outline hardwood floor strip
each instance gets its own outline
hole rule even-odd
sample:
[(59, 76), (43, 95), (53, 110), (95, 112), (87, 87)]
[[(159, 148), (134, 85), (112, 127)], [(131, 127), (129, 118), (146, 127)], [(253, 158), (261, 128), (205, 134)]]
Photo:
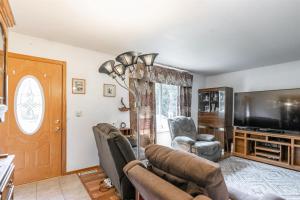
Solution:
[(121, 200), (115, 188), (113, 187), (106, 191), (100, 191), (100, 184), (107, 176), (104, 172), (102, 168), (100, 168), (96, 171), (86, 171), (79, 173), (78, 174), (79, 177), (81, 181), (86, 189), (92, 200)]

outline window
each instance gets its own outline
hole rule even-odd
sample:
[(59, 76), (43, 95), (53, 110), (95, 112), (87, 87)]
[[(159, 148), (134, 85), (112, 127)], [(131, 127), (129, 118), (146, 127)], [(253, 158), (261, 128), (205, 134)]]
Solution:
[(28, 135), (32, 135), (37, 132), (41, 125), (44, 117), (44, 113), (45, 107), (43, 90), (39, 81), (35, 77), (31, 76), (24, 76), (20, 81), (16, 89), (15, 96), (15, 117), (18, 125), (20, 129), (23, 133)]
[(169, 131), (168, 122), (168, 118), (172, 118), (178, 115), (178, 105), (179, 87), (174, 85), (170, 85), (157, 83), (155, 84), (156, 106), (156, 125), (157, 139), (157, 143), (162, 145), (169, 146), (171, 145), (171, 139)]

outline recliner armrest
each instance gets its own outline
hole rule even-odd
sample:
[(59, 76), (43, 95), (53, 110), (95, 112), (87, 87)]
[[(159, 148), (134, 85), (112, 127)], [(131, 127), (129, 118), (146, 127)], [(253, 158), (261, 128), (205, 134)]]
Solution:
[(175, 137), (173, 141), (176, 141), (178, 143), (183, 143), (191, 145), (195, 144), (196, 141), (188, 137), (184, 136), (178, 136), (176, 137)]
[(215, 136), (208, 134), (198, 134), (196, 137), (198, 141), (214, 141), (215, 140)]
[(124, 166), (124, 171), (128, 178), (137, 190), (145, 200), (202, 200), (212, 200), (206, 196), (200, 195), (194, 198), (192, 196), (185, 192), (163, 179), (151, 172), (147, 169), (138, 161), (133, 161)]

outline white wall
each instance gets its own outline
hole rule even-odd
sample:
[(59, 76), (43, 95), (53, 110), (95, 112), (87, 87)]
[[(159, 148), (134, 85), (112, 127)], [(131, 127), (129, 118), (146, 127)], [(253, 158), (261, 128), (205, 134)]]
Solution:
[(205, 87), (215, 87), (226, 86), (234, 88), (234, 92), (260, 91), (263, 90), (285, 89), (294, 88), (300, 88), (300, 60), (298, 61), (292, 62), (275, 65), (257, 68), (246, 70), (206, 77)]
[[(9, 51), (12, 52), (35, 56), (46, 58), (59, 60), (67, 62), (67, 171), (93, 166), (98, 164), (98, 160), (97, 151), (92, 130), (92, 126), (100, 122), (116, 123), (118, 124), (122, 121), (129, 125), (129, 113), (123, 113), (118, 110), (120, 103), (120, 98), (124, 97), (125, 102), (128, 102), (128, 93), (123, 89), (117, 86), (117, 97), (113, 98), (107, 97), (103, 97), (103, 83), (110, 83), (115, 84), (112, 79), (104, 75), (98, 73), (98, 64), (113, 58), (113, 56), (97, 52), (71, 46), (42, 39), (27, 36), (11, 32), (9, 36)], [(87, 80), (87, 91), (86, 95), (73, 95), (71, 91), (71, 78), (82, 78)], [(76, 117), (75, 114), (78, 111), (82, 111), (82, 117)]]
[[(115, 84), (112, 79), (104, 75), (98, 73), (98, 65), (109, 59), (113, 59), (114, 56), (98, 52), (63, 44), (39, 38), (24, 35), (13, 32), (10, 32), (9, 39), (9, 51), (11, 52), (35, 56), (63, 61), (67, 61), (67, 171), (70, 171), (92, 166), (97, 165), (98, 161), (97, 151), (92, 130), (92, 126), (100, 122), (116, 123), (118, 125), (122, 121), (129, 125), (129, 113), (125, 113), (119, 112), (118, 108), (120, 105), (120, 98), (124, 97), (125, 102), (128, 106), (128, 95), (127, 91), (117, 86), (117, 98), (102, 97), (103, 83), (110, 83)], [(197, 124), (197, 115), (198, 99), (197, 90), (204, 86), (204, 77), (194, 73), (194, 78), (192, 102), (192, 116)], [(87, 85), (87, 91), (86, 95), (73, 95), (71, 91), (71, 82), (72, 78), (82, 78), (86, 79)], [(74, 115), (78, 111), (82, 111), (83, 116), (79, 118)]]

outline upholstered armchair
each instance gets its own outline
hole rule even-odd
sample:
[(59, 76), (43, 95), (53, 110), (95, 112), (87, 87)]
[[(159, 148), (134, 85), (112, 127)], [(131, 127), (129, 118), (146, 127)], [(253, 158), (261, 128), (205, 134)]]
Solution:
[(199, 156), (215, 162), (219, 160), (221, 156), (222, 149), (219, 141), (215, 141), (214, 135), (204, 134), (198, 134), (193, 120), (191, 117), (179, 116), (168, 120), (169, 128), (171, 136), (172, 141), (171, 146), (175, 149), (177, 149), (193, 153)]

